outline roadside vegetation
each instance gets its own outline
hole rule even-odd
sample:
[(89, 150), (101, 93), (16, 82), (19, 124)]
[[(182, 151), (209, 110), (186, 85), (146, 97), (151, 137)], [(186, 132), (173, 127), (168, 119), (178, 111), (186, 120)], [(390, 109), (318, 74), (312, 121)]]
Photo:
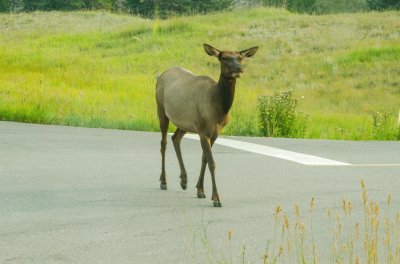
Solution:
[(238, 80), (231, 122), (222, 132), (229, 135), (264, 136), (258, 105), (260, 97), (292, 90), (292, 98), (296, 100), (296, 112), (306, 116), (301, 133), (292, 136), (310, 138), (365, 140), (375, 139), (395, 140), (400, 138), (397, 122), (400, 105), (400, 32), (400, 11), (321, 15), (294, 14), (284, 9), (259, 7), (247, 9), (236, 9), (219, 13), (151, 20), (129, 15), (115, 14), (102, 11), (13, 13), (0, 15), (0, 120), (78, 126), (158, 131), (155, 102), (155, 76), (170, 67), (179, 65), (201, 75), (209, 75), (217, 80), (219, 73), (218, 62), (209, 58), (201, 48), (204, 41), (222, 49), (240, 49), (259, 44), (260, 49), (256, 56), (244, 64), (244, 75)]
[(249, 7), (260, 6), (285, 8), (290, 11), (300, 13), (326, 14), (328, 13), (359, 12), (375, 10), (389, 10), (400, 9), (400, 3), (396, 0), (339, 0), (335, 1), (329, 0), (204, 0), (200, 1), (188, 0), (92, 0), (71, 0), (67, 1), (53, 0), (0, 0), (0, 12), (20, 12), (43, 11), (65, 11), (88, 10), (105, 10), (115, 12), (129, 13), (153, 18), (158, 17), (164, 18), (176, 15), (201, 14), (226, 10), (241, 7)]
[[(321, 218), (316, 213), (322, 210), (315, 210), (319, 207), (317, 201), (313, 196), (304, 210), (296, 203), (288, 210), (278, 205), (271, 216), (274, 220), (274, 233), (269, 235), (264, 251), (259, 252), (259, 256), (251, 256), (246, 253), (246, 246), (244, 243), (240, 249), (232, 248), (235, 237), (235, 230), (228, 230), (227, 235), (228, 251), (221, 255), (213, 249), (221, 246), (211, 244), (208, 238), (208, 232), (206, 226), (202, 231), (202, 242), (206, 250), (209, 263), (262, 263), (266, 264), (287, 263), (298, 263), (305, 264), (309, 263), (356, 264), (367, 264), (386, 263), (391, 264), (400, 263), (400, 212), (393, 211), (392, 204), (392, 197), (389, 193), (384, 204), (380, 204), (370, 198), (365, 182), (361, 180), (361, 187), (362, 193), (359, 201), (351, 201), (345, 198), (334, 208), (326, 209), (326, 220), (324, 226), (328, 235), (323, 237), (329, 241), (320, 241), (319, 234), (313, 231), (313, 218)], [(321, 244), (317, 244), (317, 239)]]

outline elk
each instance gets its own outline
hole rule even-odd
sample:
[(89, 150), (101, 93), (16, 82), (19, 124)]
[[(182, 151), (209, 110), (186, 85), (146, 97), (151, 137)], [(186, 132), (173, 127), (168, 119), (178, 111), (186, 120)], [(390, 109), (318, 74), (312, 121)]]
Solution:
[(211, 199), (215, 207), (222, 207), (217, 189), (215, 178), (215, 164), (211, 149), (221, 130), (229, 121), (229, 113), (234, 99), (236, 78), (240, 77), (242, 70), (241, 63), (244, 58), (252, 57), (257, 51), (259, 47), (253, 47), (239, 52), (233, 51), (221, 51), (207, 44), (204, 44), (204, 50), (208, 55), (218, 58), (221, 70), (218, 83), (207, 76), (199, 76), (185, 69), (178, 67), (174, 67), (167, 70), (158, 77), (156, 85), (156, 97), (158, 118), (162, 135), (161, 145), (162, 165), (162, 169), (160, 179), (160, 188), (166, 191), (167, 185), (165, 167), (165, 154), (167, 142), (167, 136), (169, 120), (176, 126), (176, 130), (172, 137), (173, 144), (178, 160), (180, 168), (181, 187), (185, 190), (187, 186), (187, 175), (183, 161), (180, 146), (181, 139), (188, 132), (197, 133), (200, 138), (201, 146), (203, 151), (200, 175), (196, 186), (198, 198), (206, 198), (204, 191), (204, 176), (207, 164), (211, 173), (212, 185), (212, 195)]

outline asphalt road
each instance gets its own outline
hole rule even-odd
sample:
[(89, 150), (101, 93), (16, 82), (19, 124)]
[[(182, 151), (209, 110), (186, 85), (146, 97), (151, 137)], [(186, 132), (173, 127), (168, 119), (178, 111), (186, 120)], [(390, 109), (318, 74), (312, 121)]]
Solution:
[[(370, 199), (380, 203), (386, 209), (388, 193), (392, 198), (390, 214), (400, 212), (400, 142), (366, 142), (311, 140), (299, 140), (237, 137), (231, 139), (334, 160), (350, 164), (346, 166), (310, 166), (279, 158), (254, 153), (216, 144), (213, 149), (216, 164), (217, 184), (223, 208), (213, 208), (211, 200), (211, 183), (209, 173), (206, 174), (205, 184), (207, 199), (197, 199), (195, 187), (201, 164), (201, 149), (198, 141), (191, 139), (182, 139), (183, 156), (188, 173), (188, 187), (186, 191), (181, 190), (179, 182), (179, 168), (170, 140), (167, 149), (167, 169), (168, 191), (159, 190), (159, 179), (161, 160), (159, 149), (160, 135), (156, 133), (93, 129), (0, 122), (0, 263), (213, 263), (219, 260), (230, 262), (231, 251), (235, 263), (241, 263), (243, 247), (245, 259), (253, 263), (262, 263), (261, 257), (268, 245), (268, 240), (274, 240), (275, 223), (273, 213), (279, 204), (294, 225), (293, 206), (296, 202), (301, 209), (300, 214), (308, 232), (312, 218), (313, 236), (316, 242), (319, 260), (323, 263), (332, 255), (329, 250), (332, 234), (326, 211), (330, 208), (340, 213), (343, 199), (351, 200), (353, 209), (352, 216), (353, 221), (364, 221), (360, 180), (365, 180)], [(314, 212), (309, 212), (311, 196), (315, 199)], [(227, 235), (231, 229), (231, 242)], [(388, 213), (381, 209), (381, 215)]]

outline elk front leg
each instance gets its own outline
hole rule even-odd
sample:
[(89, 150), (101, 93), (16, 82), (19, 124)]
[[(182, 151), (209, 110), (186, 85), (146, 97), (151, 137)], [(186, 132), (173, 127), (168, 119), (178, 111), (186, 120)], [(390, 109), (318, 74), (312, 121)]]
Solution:
[[(206, 196), (204, 192), (204, 179), (205, 171), (207, 164), (207, 160), (205, 155), (203, 151), (202, 159), (202, 163), (201, 167), (200, 174), (197, 185), (196, 184), (197, 190), (197, 197), (200, 198), (206, 198)], [(216, 135), (211, 138), (211, 149), (215, 142), (218, 136), (219, 135)]]
[(221, 207), (222, 205), (220, 201), (216, 185), (215, 176), (215, 164), (212, 153), (211, 148), (211, 141), (209, 137), (204, 136), (200, 136), (201, 144), (202, 148), (208, 164), (211, 175), (212, 181), (212, 200), (215, 208), (216, 207)]
[(196, 184), (197, 192), (197, 197), (200, 198), (206, 198), (204, 191), (204, 179), (205, 171), (207, 164), (207, 160), (205, 155), (203, 151), (202, 159), (202, 163), (201, 167), (200, 174), (197, 185)]

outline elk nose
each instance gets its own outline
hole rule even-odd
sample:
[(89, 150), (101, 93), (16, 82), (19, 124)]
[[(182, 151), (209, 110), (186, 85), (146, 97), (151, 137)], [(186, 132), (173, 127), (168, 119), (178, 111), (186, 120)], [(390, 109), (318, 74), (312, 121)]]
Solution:
[(240, 64), (236, 64), (238, 65), (235, 65), (234, 70), (237, 72), (242, 72), (242, 69)]

